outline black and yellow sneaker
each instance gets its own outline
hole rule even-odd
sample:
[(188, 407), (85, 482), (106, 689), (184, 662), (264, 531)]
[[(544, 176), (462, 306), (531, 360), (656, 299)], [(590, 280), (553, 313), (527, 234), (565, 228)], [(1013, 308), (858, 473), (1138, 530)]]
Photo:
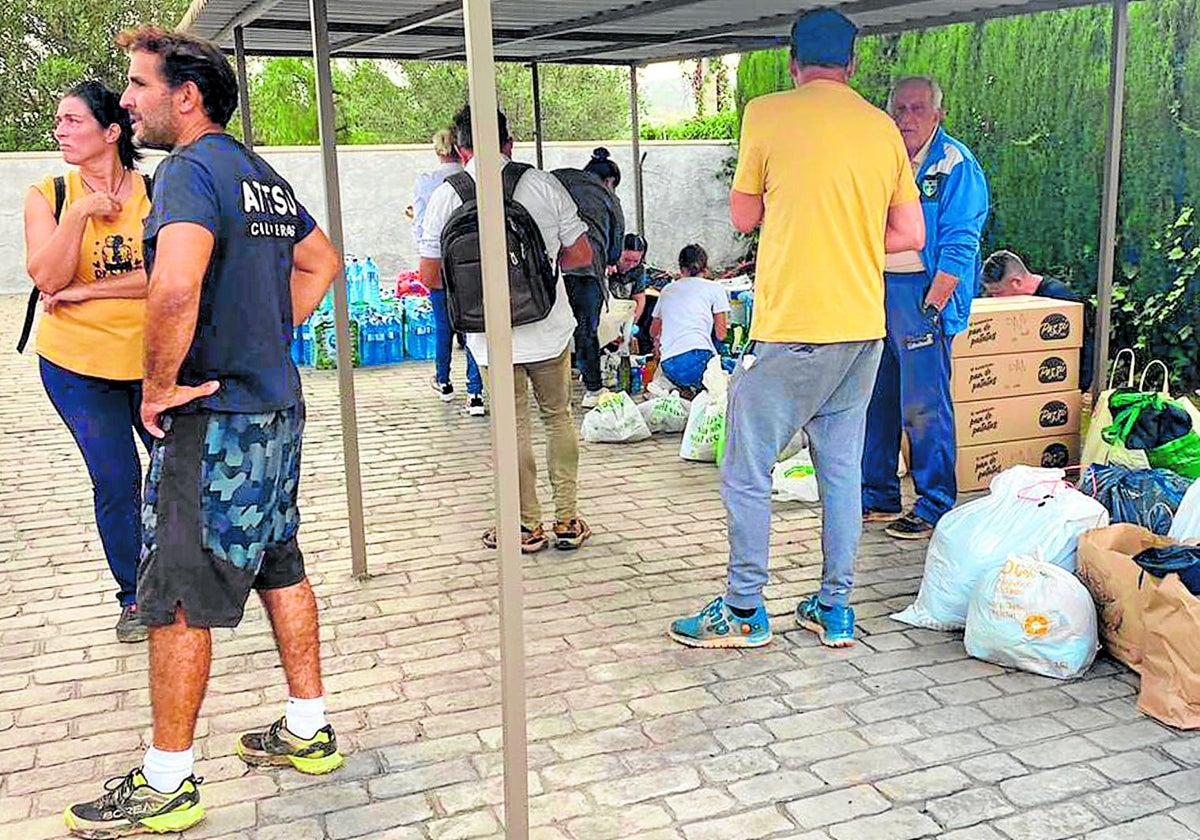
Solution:
[(289, 731), (285, 725), (286, 718), (280, 718), (265, 730), (243, 734), (237, 744), (238, 755), (251, 766), (290, 765), (301, 772), (316, 775), (330, 773), (343, 765), (344, 758), (337, 748), (337, 741), (332, 726), (328, 725), (317, 731), (313, 738), (304, 741)]
[(64, 813), (65, 824), (73, 836), (105, 840), (143, 833), (163, 834), (183, 831), (204, 819), (205, 811), (200, 802), (199, 789), (202, 779), (192, 776), (186, 779), (177, 790), (167, 793), (157, 791), (148, 784), (140, 769), (136, 768), (123, 777), (111, 778), (105, 785), (106, 792), (96, 800), (70, 806)]

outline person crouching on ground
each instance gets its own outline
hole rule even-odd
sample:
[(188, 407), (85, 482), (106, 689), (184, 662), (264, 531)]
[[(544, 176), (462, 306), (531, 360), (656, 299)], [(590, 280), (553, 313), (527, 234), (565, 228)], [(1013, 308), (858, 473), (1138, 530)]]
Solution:
[(651, 330), (664, 374), (685, 398), (690, 398), (702, 388), (702, 378), (709, 361), (718, 354), (713, 339), (723, 341), (727, 331), (727, 316), (731, 309), (727, 294), (719, 284), (704, 278), (708, 265), (707, 253), (699, 244), (691, 244), (682, 249), (679, 256), (679, 265), (682, 276), (663, 290), (654, 309)]

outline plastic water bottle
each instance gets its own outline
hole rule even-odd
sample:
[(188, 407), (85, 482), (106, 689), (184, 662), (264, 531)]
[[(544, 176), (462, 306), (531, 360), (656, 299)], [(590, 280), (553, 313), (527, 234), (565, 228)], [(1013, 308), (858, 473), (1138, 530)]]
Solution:
[(366, 288), (365, 301), (373, 308), (378, 308), (381, 302), (380, 289), (380, 275), (378, 267), (370, 256), (365, 259), (363, 275)]
[(361, 300), (362, 288), (362, 284), (361, 275), (362, 267), (356, 258), (352, 258), (346, 269), (347, 299), (349, 304), (353, 305)]
[(373, 332), (371, 323), (365, 319), (359, 322), (358, 337), (360, 364), (363, 366), (369, 366), (373, 364), (374, 350), (373, 345)]
[(293, 327), (292, 336), (289, 349), (291, 359), (294, 364), (298, 366), (302, 364), (303, 355), (300, 331), (300, 327)]
[(369, 318), (370, 323), (372, 356), (371, 365), (382, 365), (387, 363), (386, 332), (387, 327), (383, 319), (373, 314)]
[(643, 390), (643, 367), (640, 363), (639, 365), (632, 367), (631, 375), (632, 394), (640, 394)]
[(379, 365), (385, 365), (392, 362), (392, 354), (391, 345), (393, 330), (387, 317), (379, 315), (375, 321), (376, 338), (375, 343), (375, 363)]
[(307, 367), (311, 367), (315, 365), (316, 350), (315, 345), (315, 333), (311, 318), (305, 320), (299, 327), (300, 332), (301, 358), (300, 365)]
[(633, 336), (637, 334), (637, 325), (630, 325), (627, 331), (622, 334), (619, 345), (619, 360), (617, 376), (617, 386), (619, 390), (628, 393), (633, 393), (633, 383), (632, 366), (630, 356), (630, 347)]
[(385, 349), (386, 363), (400, 363), (404, 358), (403, 335), (402, 326), (396, 317), (389, 315), (386, 320)]

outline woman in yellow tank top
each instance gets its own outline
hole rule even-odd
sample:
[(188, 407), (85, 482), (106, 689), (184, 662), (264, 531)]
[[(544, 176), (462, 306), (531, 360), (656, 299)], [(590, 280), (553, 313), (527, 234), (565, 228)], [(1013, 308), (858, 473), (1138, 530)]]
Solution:
[(55, 178), (49, 178), (29, 189), (24, 206), (27, 269), (44, 302), (36, 343), (43, 384), (50, 400), (72, 434), (85, 460), (93, 485), (96, 520), (110, 569), (117, 583), (121, 615), (116, 630), (120, 641), (141, 641), (146, 635), (136, 617), (136, 573), (141, 547), (141, 470), (135, 434), (148, 449), (151, 440), (139, 422), (142, 369), (142, 340), (147, 279), (142, 260), (143, 221), (151, 208), (145, 180), (134, 168), (139, 155), (133, 145), (129, 114), (119, 106), (119, 96), (96, 81), (79, 83), (59, 102), (53, 133), (66, 162), (76, 167), (63, 176), (65, 191), (61, 212), (56, 214)]

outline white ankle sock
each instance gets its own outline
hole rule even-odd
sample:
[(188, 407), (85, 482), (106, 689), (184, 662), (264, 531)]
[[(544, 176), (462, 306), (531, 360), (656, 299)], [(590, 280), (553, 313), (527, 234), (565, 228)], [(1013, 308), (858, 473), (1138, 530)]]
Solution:
[(324, 697), (308, 699), (293, 698), (289, 696), (287, 700), (285, 715), (287, 730), (301, 739), (311, 739), (322, 728), (326, 725), (325, 711), (326, 707)]
[(165, 751), (153, 746), (146, 751), (142, 771), (148, 785), (162, 793), (170, 793), (176, 791), (187, 778), (193, 774), (194, 764), (194, 753), (191, 747), (181, 751)]

